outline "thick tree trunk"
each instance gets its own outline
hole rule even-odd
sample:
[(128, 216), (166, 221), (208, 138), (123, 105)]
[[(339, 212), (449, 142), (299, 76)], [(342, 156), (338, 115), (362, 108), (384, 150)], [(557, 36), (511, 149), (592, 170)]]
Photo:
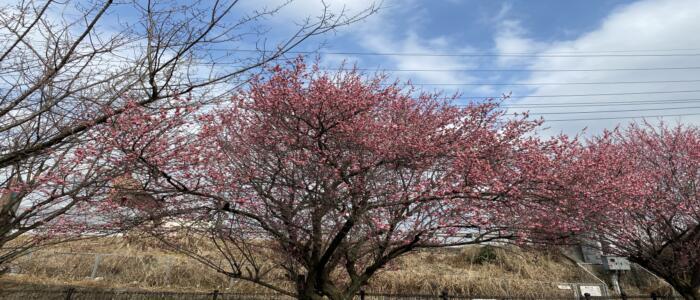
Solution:
[(306, 289), (308, 290), (298, 291), (297, 299), (312, 300), (319, 300), (324, 299), (324, 295), (324, 294), (328, 296), (325, 299), (338, 300), (348, 300), (353, 298), (352, 296), (348, 297), (342, 294), (336, 294), (325, 292), (322, 294), (321, 292), (312, 290), (310, 289)]
[[(298, 297), (299, 299), (316, 300), (322, 299), (339, 300), (349, 300), (353, 299), (355, 295), (354, 293), (349, 295), (344, 293), (335, 293), (325, 292), (322, 294), (318, 292), (306, 292), (303, 294), (300, 293)], [(324, 297), (325, 294), (325, 299)]]
[(319, 300), (323, 299), (323, 295), (320, 294), (312, 290), (308, 289), (302, 291), (298, 291), (298, 293), (297, 298), (301, 300)]
[(692, 283), (684, 282), (680, 282), (675, 278), (668, 278), (664, 278), (673, 288), (676, 291), (684, 298), (682, 299), (691, 300), (700, 300), (700, 286), (692, 285)]
[(319, 300), (323, 299), (325, 295), (327, 297), (325, 299), (338, 300), (349, 300), (354, 298), (355, 292), (346, 291), (338, 292), (340, 291), (320, 290), (313, 286), (309, 286), (299, 285), (297, 288), (297, 298), (307, 300)]
[(680, 292), (679, 290), (679, 292), (684, 299), (689, 300), (700, 300), (700, 292), (697, 291), (693, 292), (689, 291), (685, 292)]
[(696, 277), (696, 274), (700, 275), (700, 268), (694, 272), (690, 281), (687, 280), (687, 272), (666, 272), (667, 270), (657, 268), (656, 266), (642, 259), (632, 260), (659, 278), (663, 279), (667, 283), (684, 299), (689, 300), (700, 300), (700, 277)]
[(323, 294), (321, 294), (319, 290), (313, 283), (313, 281), (307, 281), (308, 276), (299, 276), (296, 283), (297, 293), (297, 298), (305, 300), (319, 300), (323, 299)]

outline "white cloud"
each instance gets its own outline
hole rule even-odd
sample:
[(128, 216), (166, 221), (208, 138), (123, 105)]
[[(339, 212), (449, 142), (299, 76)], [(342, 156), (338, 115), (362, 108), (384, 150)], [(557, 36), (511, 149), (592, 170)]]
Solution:
[[(506, 19), (499, 22), (499, 27), (494, 39), (496, 51), (499, 53), (531, 53), (542, 49), (545, 45), (527, 37), (527, 33), (518, 20)], [(496, 62), (498, 66), (506, 66), (516, 64), (522, 64), (529, 59), (525, 57), (513, 56), (499, 56)]]
[[(638, 2), (619, 8), (606, 17), (598, 28), (575, 39), (534, 46), (532, 41), (522, 36), (522, 32), (505, 30), (506, 34), (496, 35), (499, 52), (532, 52), (526, 50), (542, 48), (539, 55), (583, 54), (615, 54), (619, 55), (638, 54), (648, 54), (699, 53), (700, 51), (583, 53), (616, 50), (700, 49), (700, 36), (696, 32), (700, 26), (700, 6), (696, 0), (649, 0)], [(677, 67), (700, 66), (700, 56), (613, 56), (609, 57), (546, 57), (530, 58), (530, 69), (588, 69)], [(534, 72), (522, 83), (592, 82), (659, 81), (700, 79), (700, 70), (658, 70), (652, 71), (557, 72)], [(545, 112), (545, 119), (605, 118), (609, 117), (700, 113), (700, 109), (643, 111), (578, 114), (555, 114), (564, 112), (643, 109), (700, 106), (700, 102), (685, 104), (602, 106), (553, 108), (530, 108), (531, 113)], [(613, 85), (559, 85), (535, 86), (531, 95), (591, 94), (596, 93), (632, 93), (650, 91), (700, 90), (700, 83), (684, 83), (625, 84)], [(520, 105), (530, 105), (542, 103), (561, 104), (576, 102), (594, 102), (654, 100), (700, 98), (700, 93), (678, 93), (673, 94), (624, 95), (616, 96), (551, 98), (529, 98), (515, 102)], [(556, 122), (547, 123), (551, 128), (549, 133), (575, 133), (587, 126), (592, 133), (629, 122), (629, 118), (608, 120)], [(700, 123), (700, 116), (665, 117), (670, 122)]]
[[(420, 34), (422, 27), (427, 25), (426, 20), (431, 17), (422, 2), (411, 0), (385, 0), (379, 14), (372, 16), (362, 23), (353, 25), (348, 37), (354, 39), (361, 48), (361, 52), (395, 54), (425, 53), (456, 52), (473, 52), (477, 49), (468, 46), (456, 47), (464, 43), (452, 37), (438, 34), (424, 37)], [(463, 72), (427, 71), (423, 70), (468, 69), (478, 67), (479, 59), (472, 57), (395, 55), (384, 55), (380, 56), (345, 57), (349, 62), (356, 61), (360, 65), (381, 70), (387, 70), (396, 69), (404, 71), (391, 74), (401, 80), (409, 80), (414, 83), (431, 83), (450, 84), (476, 82), (477, 78)], [(458, 86), (422, 86), (425, 91), (442, 90), (448, 93), (458, 92)], [(475, 93), (494, 93), (489, 87), (475, 88)], [(401, 20), (396, 20), (397, 16), (400, 16)]]
[[(383, 53), (426, 53), (435, 52), (435, 49), (449, 49), (452, 42), (447, 37), (421, 38), (415, 32), (410, 32), (403, 38), (395, 39), (379, 33), (369, 34), (365, 35), (361, 41), (362, 46), (372, 52)], [(468, 58), (450, 57), (439, 57), (396, 56), (392, 55), (385, 57), (381, 57), (386, 60), (382, 66), (383, 68), (408, 70), (447, 69), (474, 68), (477, 64)], [(470, 82), (475, 81), (473, 77), (462, 74), (457, 74), (449, 72), (417, 72), (403, 72), (400, 74), (402, 78), (410, 78), (416, 83), (453, 83)], [(465, 48), (460, 50), (466, 52), (474, 50)]]
[(313, 19), (323, 13), (324, 5), (328, 10), (328, 12), (337, 15), (341, 13), (351, 15), (360, 13), (374, 5), (379, 5), (382, 0), (295, 0), (291, 1), (285, 0), (259, 0), (255, 1), (246, 1), (240, 2), (245, 10), (256, 11), (270, 10), (282, 7), (275, 19), (277, 22), (299, 22), (309, 18)]

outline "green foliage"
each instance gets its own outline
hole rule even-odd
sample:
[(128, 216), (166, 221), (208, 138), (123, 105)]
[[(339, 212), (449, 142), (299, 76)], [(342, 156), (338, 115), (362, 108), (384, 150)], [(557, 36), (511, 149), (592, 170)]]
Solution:
[(486, 245), (487, 246), (480, 247), (479, 251), (475, 258), (474, 257), (473, 263), (481, 265), (491, 263), (496, 261), (497, 259), (497, 255), (496, 250), (494, 247)]

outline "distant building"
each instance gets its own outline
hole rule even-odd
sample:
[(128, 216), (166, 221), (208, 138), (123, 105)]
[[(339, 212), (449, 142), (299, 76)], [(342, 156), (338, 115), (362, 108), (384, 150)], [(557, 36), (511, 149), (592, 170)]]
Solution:
[(124, 175), (117, 177), (112, 180), (112, 186), (111, 199), (121, 206), (145, 211), (154, 210), (159, 208), (163, 205), (159, 200), (144, 190), (143, 186), (135, 179), (131, 173), (125, 173)]

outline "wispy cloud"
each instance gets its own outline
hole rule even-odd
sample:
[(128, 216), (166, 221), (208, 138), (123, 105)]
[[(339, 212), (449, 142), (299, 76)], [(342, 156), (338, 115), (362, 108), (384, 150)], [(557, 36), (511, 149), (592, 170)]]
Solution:
[[(538, 45), (525, 37), (504, 35), (496, 36), (504, 46), (498, 49), (503, 52), (539, 50), (538, 54), (544, 57), (530, 58), (529, 67), (534, 70), (609, 69), (621, 69), (700, 66), (700, 56), (621, 56), (629, 54), (673, 54), (696, 53), (700, 51), (687, 51), (645, 52), (645, 50), (700, 48), (700, 36), (696, 32), (700, 25), (700, 7), (695, 0), (676, 0), (654, 1), (646, 0), (619, 8), (608, 16), (599, 27), (572, 40), (555, 41), (544, 45)], [(596, 105), (574, 107), (530, 108), (530, 112), (540, 114), (549, 120), (572, 120), (547, 123), (551, 132), (575, 133), (587, 127), (589, 132), (595, 132), (629, 122), (629, 119), (614, 119), (618, 117), (647, 116), (700, 113), (700, 109), (667, 109), (675, 107), (689, 107), (700, 106), (700, 101), (695, 104), (671, 104), (607, 105), (611, 101), (640, 101), (700, 98), (700, 93), (675, 93), (671, 94), (651, 94), (586, 97), (526, 98), (516, 104), (534, 106), (541, 103), (558, 104), (570, 104), (576, 102), (589, 102)], [(521, 83), (593, 82), (664, 81), (700, 79), (700, 70), (689, 70), (548, 72), (533, 72)], [(698, 82), (690, 83), (650, 83), (628, 84), (572, 85), (549, 85), (535, 86), (530, 95), (557, 95), (613, 93), (634, 93), (650, 91), (698, 90)], [(700, 122), (700, 116), (666, 117), (667, 121)], [(569, 114), (580, 111), (618, 111), (612, 112)], [(574, 57), (548, 57), (562, 54), (581, 54)], [(599, 53), (608, 50), (628, 50), (633, 52), (619, 52)], [(619, 54), (614, 56), (600, 56), (600, 54)], [(573, 121), (574, 119), (601, 119)], [(640, 111), (619, 111), (636, 109)]]

